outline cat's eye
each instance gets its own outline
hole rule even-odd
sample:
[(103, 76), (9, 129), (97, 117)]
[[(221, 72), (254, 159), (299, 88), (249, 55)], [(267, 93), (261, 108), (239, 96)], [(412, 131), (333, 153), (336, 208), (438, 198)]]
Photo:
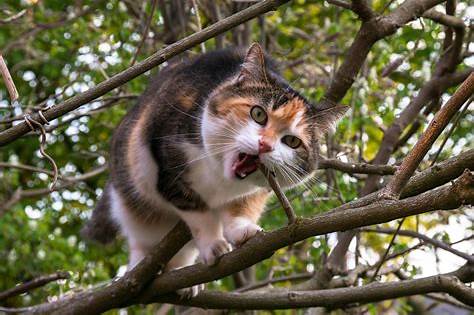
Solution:
[(265, 125), (267, 121), (268, 117), (267, 114), (263, 108), (259, 106), (253, 106), (250, 111), (250, 114), (253, 120), (259, 124), (261, 125)]
[(290, 135), (285, 135), (281, 140), (283, 143), (294, 149), (298, 148), (302, 143), (302, 141), (298, 138), (294, 136)]

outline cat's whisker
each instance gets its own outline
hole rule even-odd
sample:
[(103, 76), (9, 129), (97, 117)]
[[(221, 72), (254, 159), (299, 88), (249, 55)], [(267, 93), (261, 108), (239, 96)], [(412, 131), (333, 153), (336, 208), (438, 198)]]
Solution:
[(294, 174), (298, 179), (300, 184), (304, 186), (307, 190), (312, 190), (310, 185), (308, 185), (308, 182), (310, 178), (308, 177), (310, 174), (299, 166), (291, 162), (284, 162), (295, 171)]
[(164, 139), (178, 137), (183, 136), (188, 136), (192, 135), (200, 137), (201, 135), (201, 133), (199, 132), (194, 132), (196, 133), (191, 133), (175, 134), (162, 136), (156, 137), (151, 138), (154, 140), (159, 140)]
[(274, 161), (276, 165), (278, 165), (277, 169), (278, 169), (284, 178), (284, 179), (288, 181), (292, 186), (296, 184), (296, 183), (292, 177), (291, 176), (289, 170), (285, 167), (286, 166), (278, 161)]
[(170, 168), (172, 169), (180, 167), (186, 166), (193, 163), (203, 159), (223, 153), (233, 151), (231, 150), (235, 150), (235, 147), (233, 146), (229, 146), (231, 147), (228, 147), (217, 149), (213, 151), (206, 152), (206, 153), (194, 159), (188, 161), (179, 165)]
[(170, 106), (171, 107), (182, 114), (194, 119), (199, 120), (197, 121), (201, 121), (203, 120), (202, 117), (195, 116), (184, 111), (180, 109), (174, 105), (168, 102), (166, 106)]

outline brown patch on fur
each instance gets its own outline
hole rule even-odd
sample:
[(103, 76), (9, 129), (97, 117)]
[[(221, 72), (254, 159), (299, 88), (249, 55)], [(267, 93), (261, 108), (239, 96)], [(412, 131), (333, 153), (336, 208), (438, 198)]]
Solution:
[[(131, 182), (133, 183), (135, 192), (139, 194), (144, 191), (151, 195), (155, 193), (155, 187), (148, 187), (140, 177), (143, 176), (143, 172), (139, 170), (143, 165), (140, 154), (146, 151), (144, 140), (144, 133), (148, 126), (149, 118), (150, 106), (144, 106), (143, 110), (140, 112), (139, 117), (131, 129), (127, 141), (127, 146), (125, 158), (129, 169), (129, 174)], [(134, 211), (135, 217), (151, 223), (159, 220), (161, 216), (160, 212), (156, 211), (150, 211), (143, 217), (135, 215), (143, 212), (139, 209), (135, 209), (139, 211)], [(130, 202), (125, 202), (128, 208), (134, 208), (144, 206), (143, 204), (130, 204)], [(147, 199), (141, 200), (147, 204), (153, 204), (153, 201)]]
[(248, 98), (238, 97), (226, 99), (219, 103), (216, 109), (218, 114), (222, 116), (226, 116), (230, 114), (234, 115), (238, 120), (243, 120), (247, 119), (249, 115), (249, 111), (252, 105), (253, 100)]
[(282, 131), (290, 128), (299, 112), (301, 115), (301, 119), (296, 126), (300, 133), (298, 137), (302, 140), (304, 145), (308, 146), (310, 141), (309, 136), (306, 131), (308, 127), (308, 125), (304, 118), (306, 110), (305, 104), (303, 100), (297, 97), (295, 97), (273, 111), (269, 111), (269, 121), (265, 128), (263, 128), (260, 134), (265, 138), (270, 139), (272, 141), (276, 141), (276, 135)]
[(192, 109), (195, 104), (197, 93), (195, 92), (188, 92), (188, 93), (181, 95), (177, 96), (177, 100), (178, 100), (180, 106), (185, 109), (188, 110)]
[(143, 146), (143, 130), (146, 125), (147, 115), (149, 107), (147, 105), (140, 114), (138, 119), (135, 123), (130, 131), (127, 146), (128, 150), (127, 151), (127, 163), (131, 171), (131, 177), (134, 178), (138, 175), (138, 171), (137, 166), (139, 162), (137, 154), (140, 150), (139, 148)]
[(259, 132), (260, 136), (269, 143), (274, 143), (278, 141), (277, 136), (285, 130), (290, 129), (296, 117), (300, 112), (302, 119), (297, 123), (296, 128), (298, 129), (299, 133), (298, 137), (302, 140), (304, 145), (309, 145), (309, 136), (306, 132), (308, 126), (304, 119), (306, 108), (303, 100), (297, 98), (293, 98), (275, 110), (271, 110), (267, 112), (269, 117), (268, 122)]
[(238, 200), (234, 201), (227, 206), (226, 210), (231, 216), (238, 217), (242, 216), (250, 219), (254, 222), (257, 222), (261, 215), (264, 209), (267, 200), (270, 194), (266, 189), (262, 189), (254, 193), (244, 197)]
[(283, 125), (290, 125), (293, 121), (298, 113), (305, 113), (306, 109), (304, 101), (299, 98), (295, 97), (288, 101), (288, 102), (281, 106), (276, 110), (269, 113), (272, 120), (273, 120)]

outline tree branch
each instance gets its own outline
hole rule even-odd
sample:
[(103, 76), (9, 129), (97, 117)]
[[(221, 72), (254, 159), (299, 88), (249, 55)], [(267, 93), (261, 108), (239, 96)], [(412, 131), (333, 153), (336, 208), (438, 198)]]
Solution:
[[(454, 179), (462, 174), (465, 169), (474, 170), (474, 149), (472, 149), (460, 154), (460, 155), (439, 163), (413, 176), (401, 193), (401, 198), (413, 196), (442, 185)], [(375, 192), (357, 199), (335, 208), (335, 210), (340, 210), (357, 207), (361, 207), (377, 201), (379, 198), (379, 192)]]
[[(290, 0), (264, 0), (253, 5), (204, 29), (168, 46), (142, 61), (127, 69), (100, 83), (96, 86), (82, 93), (72, 97), (61, 103), (43, 112), (46, 119), (50, 121), (63, 115), (126, 83), (141, 74), (161, 64), (171, 58), (204, 41), (224, 32), (253, 18), (274, 9)], [(15, 140), (31, 130), (26, 123), (22, 122), (0, 133), (0, 146), (5, 145)], [(31, 116), (36, 120), (41, 121), (37, 114)]]
[(407, 0), (389, 15), (371, 19), (363, 23), (350, 47), (346, 53), (347, 57), (337, 71), (329, 87), (318, 106), (323, 109), (335, 106), (343, 98), (347, 91), (352, 85), (370, 50), (377, 41), (394, 33), (399, 28), (420, 16), (427, 10), (444, 1), (440, 0)]
[(43, 286), (51, 282), (56, 281), (62, 279), (69, 279), (71, 275), (67, 272), (57, 272), (52, 274), (38, 277), (30, 281), (25, 282), (5, 291), (0, 292), (0, 301), (10, 298)]
[(149, 296), (171, 292), (183, 287), (188, 287), (200, 283), (211, 281), (246, 268), (271, 255), (275, 250), (311, 236), (320, 235), (336, 231), (351, 229), (357, 226), (365, 226), (373, 224), (378, 221), (386, 222), (406, 216), (422, 213), (438, 209), (456, 208), (462, 204), (474, 202), (474, 176), (468, 172), (462, 175), (454, 184), (448, 187), (444, 187), (413, 197), (396, 201), (388, 200), (359, 208), (330, 212), (305, 219), (298, 219), (295, 224), (269, 233), (259, 234), (247, 242), (243, 247), (224, 256), (216, 266), (209, 268), (201, 264), (196, 265), (160, 275), (146, 291), (143, 296), (145, 299)]
[(371, 8), (367, 0), (352, 0), (352, 3), (351, 8), (363, 21), (367, 21), (371, 19), (376, 17), (375, 13)]
[[(31, 189), (23, 190), (20, 188), (17, 189), (8, 200), (0, 203), (0, 218), (15, 204), (24, 198), (30, 198), (42, 196), (50, 194), (53, 191), (57, 191), (73, 186), (76, 182), (84, 181), (101, 174), (107, 170), (107, 166), (105, 165), (83, 174), (75, 177), (63, 177), (60, 179), (64, 182), (60, 185), (56, 185), (53, 189), (47, 188)], [(22, 166), (14, 165), (18, 168), (22, 169), (30, 168), (30, 166), (20, 165)], [(40, 171), (46, 174), (46, 170), (38, 169), (35, 168), (36, 171)]]
[(77, 12), (74, 16), (70, 17), (66, 14), (61, 18), (56, 21), (46, 24), (42, 24), (38, 23), (32, 28), (26, 31), (21, 34), (16, 36), (16, 39), (8, 43), (2, 50), (3, 54), (6, 55), (14, 48), (21, 44), (25, 43), (28, 38), (36, 36), (41, 31), (60, 27), (64, 26), (77, 20), (95, 11), (97, 8), (104, 0), (99, 1), (95, 1), (91, 6)]
[(318, 169), (333, 169), (350, 174), (369, 174), (388, 175), (393, 175), (398, 167), (386, 165), (376, 165), (364, 163), (357, 163), (353, 162), (345, 163), (340, 160), (336, 159), (327, 159), (321, 158), (318, 162)]
[[(403, 130), (415, 119), (422, 108), (432, 99), (450, 87), (458, 84), (462, 82), (472, 73), (473, 69), (467, 69), (467, 70), (452, 74), (447, 74), (440, 77), (434, 77), (428, 81), (400, 114), (398, 118), (386, 130), (378, 151), (373, 161), (374, 164), (386, 164), (388, 161), (398, 142), (398, 140)], [(363, 196), (376, 190), (377, 183), (380, 178), (379, 176), (374, 175), (369, 177), (363, 190)]]
[[(110, 309), (119, 307), (121, 303), (125, 303), (137, 295), (156, 274), (163, 269), (166, 264), (191, 238), (191, 234), (184, 222), (180, 221), (146, 257), (140, 261), (136, 267), (126, 273), (123, 277), (114, 280), (102, 287), (97, 289), (93, 289), (76, 294), (71, 297), (62, 299), (57, 302), (48, 303), (32, 307), (28, 307), (14, 310), (15, 313), (42, 314), (98, 314)], [(0, 311), (8, 312), (8, 309), (0, 309)], [(59, 308), (64, 306), (66, 309)]]
[(352, 10), (352, 6), (351, 3), (345, 2), (347, 1), (339, 0), (325, 0), (329, 3), (340, 7), (345, 9)]
[(296, 221), (296, 216), (291, 204), (282, 190), (274, 174), (267, 169), (263, 164), (260, 164), (260, 169), (262, 173), (263, 173), (269, 184), (272, 189), (280, 202), (287, 216), (288, 220), (288, 224), (292, 224)]
[[(474, 263), (474, 256), (460, 251), (454, 248), (443, 242), (429, 237), (423, 234), (419, 233), (415, 231), (407, 230), (398, 230), (397, 233), (398, 235), (411, 237), (413, 238), (417, 238), (436, 247), (441, 248), (468, 261), (470, 263)], [(394, 229), (380, 227), (375, 229), (367, 228), (361, 228), (360, 231), (367, 232), (379, 233), (388, 234), (393, 234), (397, 231)]]
[(0, 55), (0, 73), (2, 77), (10, 97), (12, 103), (18, 99), (19, 95), (13, 80), (11, 76), (7, 66), (1, 53)]
[[(201, 292), (198, 296), (187, 300), (180, 299), (175, 295), (158, 297), (146, 302), (162, 302), (214, 309), (283, 309), (313, 307), (325, 307), (331, 309), (339, 309), (353, 304), (358, 305), (407, 296), (437, 292), (447, 293), (468, 305), (474, 306), (474, 290), (465, 285), (455, 276), (443, 275), (439, 275), (419, 279), (399, 281), (384, 283), (376, 283), (363, 286), (312, 291), (271, 290), (267, 292), (255, 292), (243, 293), (208, 291)], [(468, 266), (470, 273), (474, 274), (473, 266)], [(468, 282), (469, 278), (462, 280)]]
[[(134, 297), (136, 292), (134, 288), (143, 286), (146, 281), (129, 281), (135, 273), (134, 269), (123, 278), (115, 281), (110, 285), (98, 290), (87, 291), (81, 294), (69, 296), (54, 302), (40, 305), (25, 309), (28, 312), (38, 314), (81, 314), (93, 312), (97, 310), (104, 311), (112, 308), (128, 306), (137, 302), (150, 301), (156, 296), (175, 291), (179, 289), (215, 280), (242, 270), (271, 256), (276, 250), (312, 236), (386, 222), (406, 216), (442, 209), (446, 210), (456, 208), (464, 204), (474, 204), (474, 176), (466, 171), (458, 180), (454, 181), (452, 185), (439, 188), (414, 197), (398, 200), (387, 200), (363, 207), (330, 212), (308, 218), (299, 219), (293, 224), (268, 233), (259, 233), (240, 248), (224, 255), (216, 265), (210, 267), (200, 264), (168, 272), (160, 275), (141, 293), (138, 300), (129, 298)], [(155, 268), (148, 266), (151, 259), (162, 259), (157, 257), (171, 257), (191, 238), (183, 222), (180, 227), (172, 230), (172, 237), (168, 235), (138, 268)], [(142, 276), (147, 279), (157, 272), (150, 272)], [(167, 249), (164, 255), (160, 247)]]
[(382, 196), (389, 198), (398, 198), (403, 188), (437, 138), (448, 124), (450, 120), (468, 99), (470, 97), (474, 94), (474, 73), (471, 73), (464, 83), (460, 86), (444, 106), (438, 111), (433, 119), (414, 147), (406, 157), (393, 178), (382, 191)]

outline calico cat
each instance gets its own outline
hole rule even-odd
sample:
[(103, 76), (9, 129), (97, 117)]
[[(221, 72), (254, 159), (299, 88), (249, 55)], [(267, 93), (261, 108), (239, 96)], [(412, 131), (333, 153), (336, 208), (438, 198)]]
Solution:
[(110, 179), (85, 230), (87, 236), (103, 242), (111, 241), (119, 230), (127, 239), (130, 253), (129, 267), (136, 265), (144, 256), (180, 219), (184, 220), (192, 232), (193, 238), (168, 264), (168, 268), (176, 268), (195, 263), (198, 253), (205, 263), (212, 265), (233, 246), (239, 246), (258, 232), (260, 228), (257, 224), (270, 191), (263, 174), (257, 170), (260, 162), (275, 173), (281, 186), (287, 188), (298, 184), (308, 177), (317, 166), (318, 140), (347, 111), (344, 105), (320, 111), (297, 92), (281, 77), (273, 60), (265, 55), (258, 44), (254, 44), (246, 51), (237, 48), (211, 52), (165, 68), (155, 77), (135, 107), (126, 115), (114, 134), (111, 146)]

